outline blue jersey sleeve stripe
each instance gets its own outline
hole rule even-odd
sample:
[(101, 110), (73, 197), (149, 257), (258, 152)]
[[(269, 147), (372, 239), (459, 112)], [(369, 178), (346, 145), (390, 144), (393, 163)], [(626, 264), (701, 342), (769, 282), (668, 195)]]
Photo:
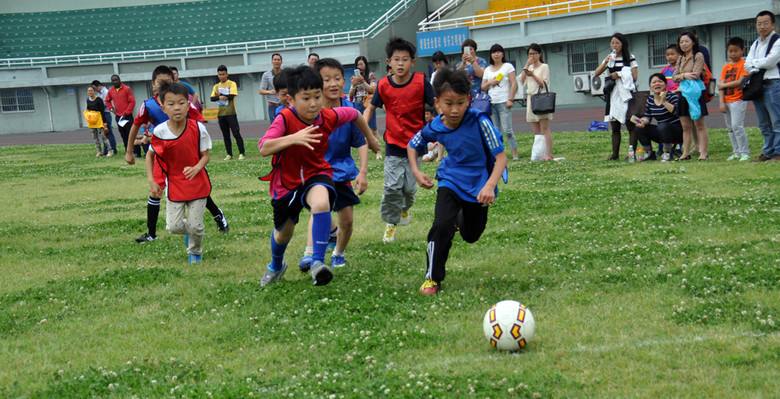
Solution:
[(480, 122), (480, 127), (481, 125), (483, 135), (489, 148), (492, 150), (494, 150), (500, 146), (497, 136), (498, 133), (495, 127), (486, 119), (488, 118), (483, 118)]

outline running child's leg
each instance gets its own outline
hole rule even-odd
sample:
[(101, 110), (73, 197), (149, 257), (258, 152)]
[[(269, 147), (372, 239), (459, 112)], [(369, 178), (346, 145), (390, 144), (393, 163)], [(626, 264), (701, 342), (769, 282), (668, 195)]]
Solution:
[(188, 202), (186, 206), (187, 210), (186, 227), (187, 234), (189, 235), (188, 246), (188, 254), (198, 256), (202, 255), (202, 243), (205, 227), (203, 221), (203, 217), (206, 201), (205, 199), (201, 199)]
[(211, 196), (206, 198), (206, 207), (210, 212), (218, 227), (221, 232), (226, 233), (229, 231), (229, 227), (227, 219), (224, 214), (222, 210), (216, 205)]
[(461, 215), (458, 219), (458, 227), (461, 237), (468, 243), (473, 243), (479, 240), (486, 227), (488, 216), (488, 207), (478, 203), (463, 202), (462, 205)]
[(329, 283), (333, 276), (329, 266), (324, 263), (325, 254), (329, 239), (331, 223), (331, 201), (329, 188), (321, 184), (316, 184), (307, 190), (305, 199), (312, 215), (313, 262), (310, 269), (314, 285), (324, 285)]
[(342, 209), (337, 213), (338, 217), (338, 229), (337, 236), (338, 236), (334, 254), (342, 256), (351, 238), (353, 230), (353, 207), (350, 206)]
[(438, 283), (444, 280), (446, 272), (445, 267), (455, 230), (458, 214), (462, 208), (461, 201), (454, 192), (446, 188), (439, 188), (437, 192), (437, 196), (435, 208), (434, 222), (428, 234), (426, 280), (431, 280)]

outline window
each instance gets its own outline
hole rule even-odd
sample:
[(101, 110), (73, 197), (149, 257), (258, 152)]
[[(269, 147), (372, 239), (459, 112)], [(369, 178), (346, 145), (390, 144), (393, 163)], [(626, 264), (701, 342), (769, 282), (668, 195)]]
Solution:
[(599, 57), (597, 43), (594, 39), (590, 41), (572, 43), (568, 44), (569, 66), (569, 74), (588, 72), (596, 69), (599, 64)]
[(726, 44), (731, 37), (741, 37), (745, 42), (745, 54), (747, 54), (748, 50), (754, 41), (757, 39), (758, 35), (755, 24), (755, 20), (751, 19), (726, 25), (725, 32)]
[(0, 91), (0, 109), (4, 112), (26, 112), (35, 111), (32, 88), (24, 88), (22, 89), (9, 89)]
[(676, 44), (680, 32), (675, 31), (671, 32), (655, 32), (648, 35), (648, 64), (653, 68), (667, 66), (665, 55), (666, 48), (671, 44)]

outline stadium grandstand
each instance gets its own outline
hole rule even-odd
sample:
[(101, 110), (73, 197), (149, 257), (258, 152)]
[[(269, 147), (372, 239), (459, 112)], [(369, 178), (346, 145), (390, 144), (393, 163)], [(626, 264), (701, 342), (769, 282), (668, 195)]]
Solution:
[[(349, 67), (358, 55), (368, 56), (373, 71), (384, 74), (384, 44), (391, 35), (416, 40), (420, 49), (417, 70), (429, 71), (432, 44), (468, 36), (478, 43), (478, 56), (488, 59), (487, 50), (495, 42), (507, 49), (508, 61), (522, 67), (529, 43), (541, 43), (545, 60), (549, 64), (560, 107), (593, 107), (603, 104), (599, 97), (602, 78), (591, 73), (609, 51), (609, 36), (618, 31), (627, 35), (640, 68), (640, 88), (646, 89), (646, 77), (664, 65), (664, 50), (684, 30), (694, 30), (710, 51), (712, 68), (718, 72), (725, 61), (725, 43), (730, 36), (740, 36), (749, 42), (755, 38), (754, 15), (759, 9), (779, 10), (776, 0), (745, 0), (735, 3), (730, 0), (584, 0), (566, 1), (544, 0), (342, 0), (286, 1), (214, 0), (163, 2), (135, 0), (107, 3), (95, 0), (19, 2), (0, 0), (0, 134), (70, 130), (87, 126), (81, 115), (86, 87), (94, 78), (108, 83), (111, 74), (119, 74), (141, 100), (150, 94), (148, 82), (152, 68), (161, 63), (177, 66), (182, 77), (194, 85), (205, 104), (219, 64), (227, 65), (242, 97), (237, 109), (239, 120), (265, 119), (264, 99), (257, 93), (262, 73), (270, 68), (271, 53), (282, 53), (286, 67), (302, 63), (310, 52), (337, 59)], [(461, 57), (458, 43), (442, 49), (453, 66)]]

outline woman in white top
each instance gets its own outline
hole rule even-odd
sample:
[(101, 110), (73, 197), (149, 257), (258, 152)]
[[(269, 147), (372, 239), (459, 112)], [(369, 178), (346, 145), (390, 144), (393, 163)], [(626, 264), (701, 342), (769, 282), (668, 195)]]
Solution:
[(511, 149), (513, 160), (517, 160), (518, 156), (517, 143), (513, 132), (511, 110), (517, 89), (516, 75), (514, 66), (505, 60), (505, 50), (500, 44), (494, 44), (490, 49), (490, 65), (484, 69), (481, 86), (482, 91), (487, 91), (491, 98), (491, 108), (492, 112), (491, 116), (493, 123), (502, 133), (509, 144)]
[(550, 122), (553, 118), (553, 113), (539, 115), (532, 113), (532, 96), (538, 93), (540, 89), (544, 90), (545, 85), (549, 88), (550, 78), (550, 74), (548, 65), (543, 63), (543, 59), (541, 46), (533, 42), (529, 47), (527, 53), (528, 59), (520, 75), (520, 80), (526, 86), (527, 100), (527, 108), (526, 119), (529, 124), (531, 124), (534, 135), (543, 135), (545, 140), (545, 155), (543, 160), (553, 160), (552, 151), (552, 138)]

